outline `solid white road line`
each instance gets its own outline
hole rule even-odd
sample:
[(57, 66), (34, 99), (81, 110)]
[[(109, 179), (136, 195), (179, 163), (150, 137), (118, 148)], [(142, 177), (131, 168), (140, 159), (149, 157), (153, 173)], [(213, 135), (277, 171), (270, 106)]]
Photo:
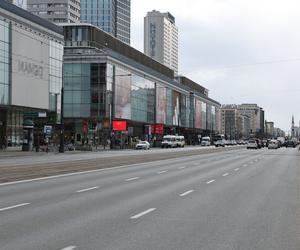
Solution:
[(63, 250), (72, 250), (76, 248), (76, 246), (69, 246), (62, 249)]
[(179, 195), (182, 197), (194, 192), (194, 190), (190, 190), (181, 194)]
[(211, 183), (215, 182), (215, 180), (211, 180), (207, 182), (207, 184), (211, 184)]
[(225, 177), (229, 175), (229, 174), (230, 173), (226, 173), (221, 176)]
[(99, 186), (95, 186), (95, 187), (88, 188), (76, 191), (78, 193), (86, 192), (89, 191), (97, 189), (99, 189)]
[(20, 204), (7, 207), (1, 208), (0, 207), (0, 212), (12, 209), (24, 206), (31, 204), (29, 203), (24, 203)]
[(156, 208), (151, 208), (149, 209), (144, 211), (129, 218), (132, 219), (137, 219), (143, 216), (156, 210)]
[(157, 172), (157, 174), (162, 174), (168, 172), (165, 170), (163, 171)]
[(234, 171), (239, 171), (239, 168), (235, 168), (237, 169), (234, 169)]

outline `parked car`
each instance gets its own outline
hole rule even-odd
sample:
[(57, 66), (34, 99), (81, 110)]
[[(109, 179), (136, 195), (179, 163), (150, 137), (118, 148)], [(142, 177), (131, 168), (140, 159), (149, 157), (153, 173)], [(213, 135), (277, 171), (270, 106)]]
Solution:
[(278, 149), (279, 147), (279, 142), (276, 140), (271, 140), (268, 145), (268, 149)]
[(258, 149), (259, 148), (258, 145), (257, 141), (255, 139), (251, 139), (248, 141), (247, 148), (248, 149)]
[(136, 144), (135, 148), (136, 150), (139, 149), (149, 150), (150, 149), (150, 145), (148, 141), (140, 141)]
[(296, 147), (296, 143), (292, 140), (290, 140), (286, 141), (286, 145), (285, 143), (286, 148), (291, 147), (295, 148)]
[(163, 138), (161, 145), (161, 148), (173, 148), (177, 147), (176, 137), (173, 135), (165, 135)]
[(210, 146), (211, 144), (211, 142), (210, 137), (203, 137), (201, 142), (201, 146)]
[(217, 140), (215, 143), (215, 147), (225, 147), (225, 140), (223, 139), (221, 140)]
[(185, 145), (185, 140), (184, 136), (175, 136), (175, 140), (176, 140), (177, 147), (184, 147)]

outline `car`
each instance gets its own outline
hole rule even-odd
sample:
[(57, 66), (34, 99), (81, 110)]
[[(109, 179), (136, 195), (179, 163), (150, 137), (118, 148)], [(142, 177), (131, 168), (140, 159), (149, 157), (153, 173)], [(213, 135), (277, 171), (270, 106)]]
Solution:
[(257, 141), (253, 139), (250, 139), (247, 145), (247, 149), (258, 149), (259, 147)]
[(185, 145), (185, 140), (184, 136), (175, 136), (175, 140), (176, 140), (177, 147), (184, 147)]
[(201, 146), (210, 146), (211, 145), (210, 138), (211, 137), (203, 137), (201, 142)]
[(140, 149), (149, 150), (150, 149), (150, 145), (148, 141), (140, 141), (136, 144), (135, 148), (136, 150)]
[(165, 135), (163, 138), (161, 145), (161, 148), (173, 148), (177, 147), (177, 145), (176, 136), (174, 135)]
[(279, 142), (276, 140), (271, 140), (268, 145), (268, 149), (278, 149), (279, 147)]
[(215, 145), (215, 147), (225, 147), (225, 141), (223, 138), (222, 140), (218, 140), (214, 143)]
[(285, 143), (286, 148), (291, 147), (295, 148), (296, 146), (295, 142), (293, 140), (290, 140), (286, 141), (286, 145)]

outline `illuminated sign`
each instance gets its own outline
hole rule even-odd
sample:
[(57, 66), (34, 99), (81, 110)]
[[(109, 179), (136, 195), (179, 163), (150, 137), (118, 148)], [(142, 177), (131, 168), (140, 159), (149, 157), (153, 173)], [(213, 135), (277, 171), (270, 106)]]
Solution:
[(127, 129), (127, 122), (125, 121), (113, 121), (112, 124), (113, 122), (112, 126), (113, 124), (113, 130), (116, 131), (126, 131)]

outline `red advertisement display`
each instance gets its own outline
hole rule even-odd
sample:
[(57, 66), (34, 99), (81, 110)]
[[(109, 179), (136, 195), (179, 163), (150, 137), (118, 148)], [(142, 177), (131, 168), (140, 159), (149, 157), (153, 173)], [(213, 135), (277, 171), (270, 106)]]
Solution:
[[(152, 128), (152, 134), (161, 135), (165, 134), (164, 133), (164, 125), (162, 124), (155, 124), (157, 125), (153, 125)], [(155, 128), (155, 132), (154, 134), (154, 130)]]
[(113, 130), (116, 131), (126, 131), (127, 129), (127, 122), (125, 121), (114, 121), (112, 122)]

